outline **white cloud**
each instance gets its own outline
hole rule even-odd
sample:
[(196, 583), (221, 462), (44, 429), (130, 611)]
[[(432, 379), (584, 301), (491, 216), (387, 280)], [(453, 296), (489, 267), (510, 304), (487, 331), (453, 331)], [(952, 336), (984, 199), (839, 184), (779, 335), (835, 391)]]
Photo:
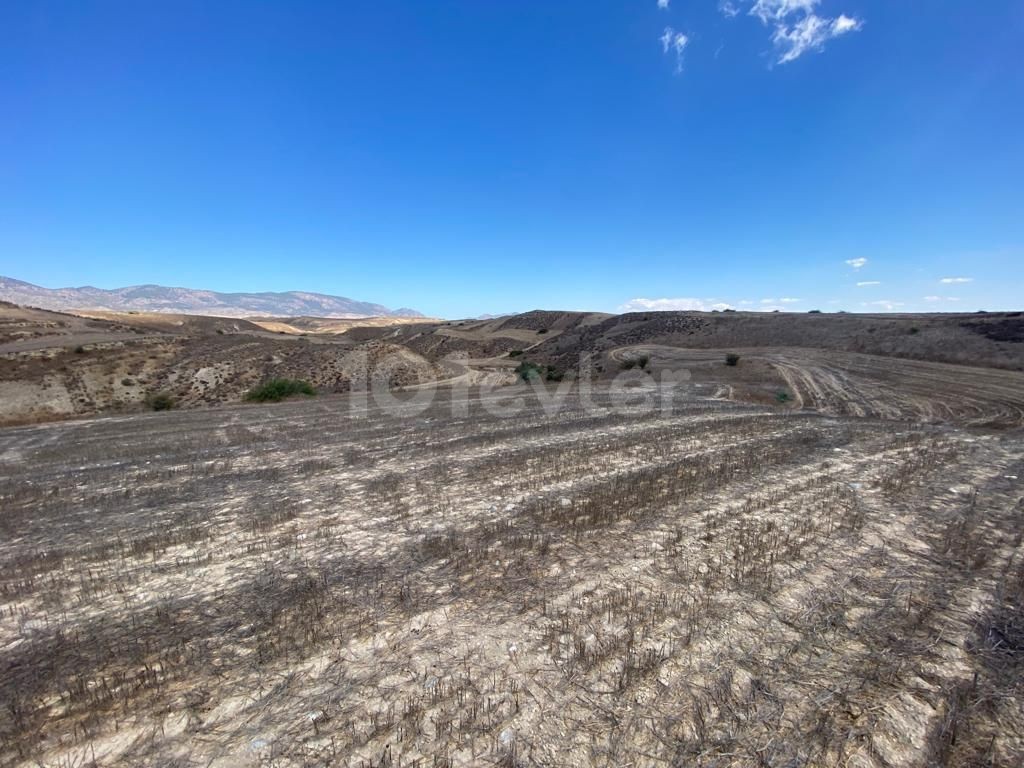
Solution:
[(932, 303), (941, 302), (956, 302), (961, 301), (959, 297), (928, 296), (924, 296), (924, 301)]
[(764, 298), (760, 300), (761, 306), (758, 311), (779, 311), (788, 309), (785, 305), (789, 305), (801, 302), (803, 300), (796, 298)]
[(869, 262), (867, 258), (860, 257), (858, 258), (850, 259), (845, 261), (845, 263), (854, 269), (858, 270), (863, 267)]
[(757, 18), (765, 25), (774, 27), (772, 40), (779, 52), (778, 64), (792, 62), (810, 50), (821, 51), (828, 40), (862, 29), (863, 24), (861, 20), (842, 14), (835, 19), (819, 16), (815, 11), (821, 0), (756, 0), (749, 13)]
[(879, 307), (887, 311), (892, 311), (897, 308), (904, 306), (904, 302), (899, 302), (888, 300), (878, 300), (880, 301), (862, 302), (861, 305), (865, 307)]
[(718, 7), (719, 11), (726, 17), (731, 19), (737, 16), (740, 12), (740, 11), (736, 4), (728, 0), (720, 0)]
[(856, 283), (856, 287), (864, 287), (881, 285), (881, 281), (861, 281)]
[(974, 278), (968, 277), (946, 277), (948, 278), (943, 278), (939, 281), (944, 284), (962, 284), (969, 283), (973, 282)]
[(682, 73), (683, 53), (689, 42), (689, 38), (684, 34), (675, 30), (670, 26), (665, 28), (663, 33), (659, 39), (663, 48), (663, 53), (668, 54), (672, 49), (675, 53), (676, 63), (676, 74)]
[(854, 31), (859, 31), (864, 23), (860, 20), (856, 19), (841, 14), (838, 18), (833, 21), (831, 26), (832, 36), (837, 36)]
[(670, 0), (657, 0), (657, 7), (663, 10), (668, 9), (670, 4)]
[(716, 299), (684, 298), (635, 298), (618, 307), (620, 312), (654, 311), (705, 311), (732, 309), (731, 305)]

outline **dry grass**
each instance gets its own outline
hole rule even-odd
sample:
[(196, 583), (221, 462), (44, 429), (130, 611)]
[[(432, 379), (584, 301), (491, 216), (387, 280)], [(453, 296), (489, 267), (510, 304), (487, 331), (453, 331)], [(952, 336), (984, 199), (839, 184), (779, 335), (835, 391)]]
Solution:
[[(229, 408), (7, 430), (0, 437), (0, 765), (343, 765), (356, 766), (569, 765), (583, 766), (1016, 765), (1024, 758), (1020, 653), (1024, 641), (1021, 488), (1024, 446), (1019, 435), (960, 431), (681, 398), (671, 412), (590, 412), (575, 399), (554, 418), (535, 407), (515, 419), (494, 419), (476, 402), (467, 415), (454, 415), (446, 401), (417, 416), (349, 412), (342, 397), (261, 408)], [(600, 390), (597, 402), (612, 405), (617, 395)]]

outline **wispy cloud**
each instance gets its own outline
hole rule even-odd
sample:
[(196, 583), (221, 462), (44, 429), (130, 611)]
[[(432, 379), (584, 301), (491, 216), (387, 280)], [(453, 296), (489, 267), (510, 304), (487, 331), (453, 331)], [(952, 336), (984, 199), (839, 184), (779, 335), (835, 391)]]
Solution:
[(881, 281), (861, 281), (856, 283), (856, 287), (864, 287), (881, 285)]
[(618, 307), (620, 312), (651, 311), (706, 311), (732, 309), (731, 305), (713, 298), (709, 299), (691, 298), (635, 298)]
[(669, 8), (670, 4), (670, 0), (657, 0), (657, 7), (660, 9), (665, 10)]
[(756, 0), (749, 13), (757, 18), (765, 25), (774, 27), (772, 40), (778, 51), (777, 63), (782, 64), (792, 62), (808, 51), (821, 51), (829, 40), (861, 29), (864, 24), (861, 20), (841, 14), (837, 19), (820, 16), (815, 12), (821, 0)]
[(863, 257), (857, 257), (859, 258), (850, 259), (845, 261), (846, 264), (856, 270), (858, 270), (865, 266), (868, 262), (868, 259)]
[(781, 21), (790, 15), (801, 11), (806, 14), (811, 13), (821, 0), (756, 0), (749, 14), (759, 17), (764, 24), (773, 21)]
[(925, 301), (930, 303), (943, 302), (959, 302), (961, 298), (957, 297), (953, 297), (945, 296), (927, 296), (923, 297)]
[(689, 42), (688, 37), (684, 34), (675, 30), (670, 26), (665, 28), (664, 32), (659, 39), (663, 48), (663, 53), (667, 54), (671, 51), (674, 51), (676, 62), (676, 66), (675, 70), (677, 74), (681, 73), (683, 68), (683, 54), (685, 49)]
[(800, 303), (802, 299), (796, 298), (781, 298), (779, 301), (784, 304), (789, 304)]
[(973, 282), (974, 278), (970, 277), (947, 277), (940, 280), (941, 284), (962, 284), (969, 283)]
[(729, 19), (736, 17), (740, 12), (740, 11), (736, 4), (730, 0), (720, 0), (718, 7), (720, 13)]

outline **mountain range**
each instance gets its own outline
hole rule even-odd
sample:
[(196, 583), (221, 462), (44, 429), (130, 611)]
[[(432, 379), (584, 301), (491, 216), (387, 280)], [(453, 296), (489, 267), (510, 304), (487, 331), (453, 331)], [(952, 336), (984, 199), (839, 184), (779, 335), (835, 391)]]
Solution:
[(422, 313), (406, 308), (393, 310), (378, 304), (354, 300), (349, 298), (301, 291), (249, 293), (226, 293), (204, 290), (154, 285), (143, 285), (112, 289), (101, 289), (90, 286), (50, 289), (15, 279), (0, 276), (0, 300), (22, 305), (54, 310), (91, 309), (197, 314), (228, 317), (273, 316), (313, 316), (334, 318), (383, 317), (422, 317)]

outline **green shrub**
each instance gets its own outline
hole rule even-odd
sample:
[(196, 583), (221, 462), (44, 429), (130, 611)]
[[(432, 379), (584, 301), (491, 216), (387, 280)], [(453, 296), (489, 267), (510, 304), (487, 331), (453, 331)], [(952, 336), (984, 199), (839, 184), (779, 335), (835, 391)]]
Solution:
[(909, 330), (909, 334), (914, 335), (918, 334), (920, 329), (917, 327), (911, 327)]
[(780, 391), (776, 393), (775, 399), (778, 403), (783, 404), (787, 403), (791, 401), (791, 396), (788, 392), (784, 391)]
[(552, 369), (548, 369), (546, 374), (546, 378), (548, 381), (559, 382), (563, 380), (565, 375), (564, 372), (557, 371)]
[(173, 398), (169, 393), (162, 392), (152, 394), (147, 397), (146, 402), (147, 407), (155, 411), (164, 411), (173, 409), (175, 406), (175, 402)]
[(538, 365), (527, 361), (523, 361), (516, 367), (515, 372), (523, 382), (527, 382), (536, 380), (540, 378), (544, 369)]
[(295, 395), (315, 395), (316, 391), (310, 383), (302, 380), (282, 378), (276, 378), (267, 381), (249, 391), (246, 396), (246, 400), (258, 402), (276, 402)]
[(620, 367), (624, 370), (631, 370), (637, 366), (637, 361), (632, 359), (629, 359), (622, 361)]
[(74, 353), (79, 354), (84, 354), (86, 351), (85, 347), (81, 345), (79, 345), (74, 348)]
[(727, 366), (733, 367), (737, 366), (740, 359), (740, 355), (733, 353), (727, 353), (725, 362)]
[(509, 351), (508, 356), (512, 358), (520, 357), (524, 353), (523, 350), (517, 349)]
[(537, 330), (537, 333), (541, 335), (546, 334), (548, 333), (548, 329), (544, 328)]
[(646, 369), (649, 363), (649, 357), (645, 355), (640, 357), (637, 361), (638, 366), (642, 369)]

